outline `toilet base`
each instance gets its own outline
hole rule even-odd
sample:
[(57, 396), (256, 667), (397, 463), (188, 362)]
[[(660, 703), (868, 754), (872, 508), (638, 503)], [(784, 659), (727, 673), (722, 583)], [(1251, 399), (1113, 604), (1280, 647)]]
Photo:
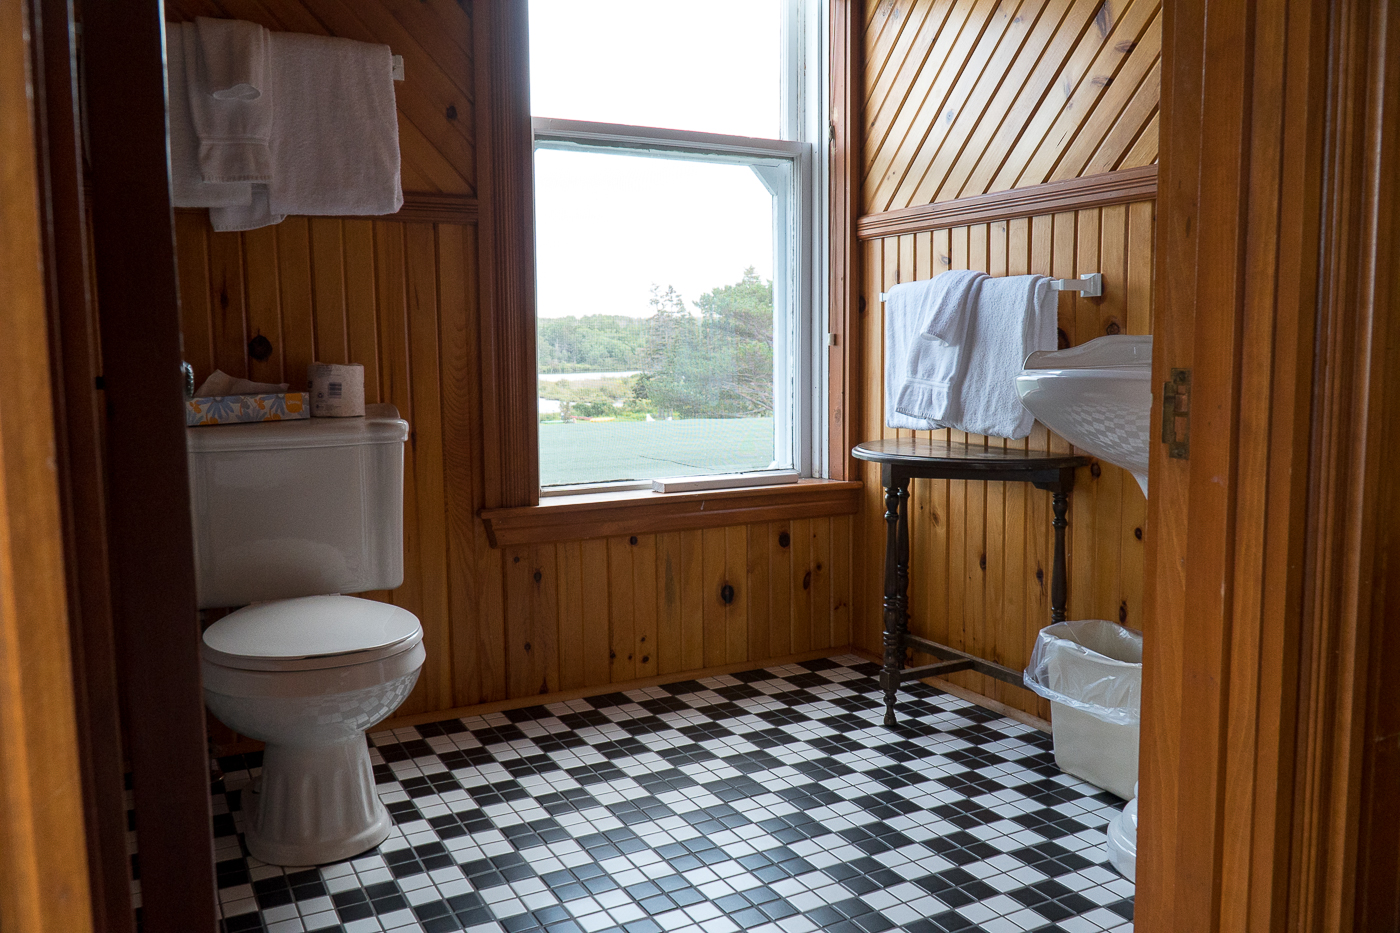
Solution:
[(268, 743), (264, 752), (261, 781), (244, 792), (245, 839), (250, 854), (263, 862), (283, 866), (311, 866), (344, 860), (378, 846), (388, 835), (392, 820), (377, 795), (366, 739), (359, 733), (334, 744), (309, 747), (297, 747)]

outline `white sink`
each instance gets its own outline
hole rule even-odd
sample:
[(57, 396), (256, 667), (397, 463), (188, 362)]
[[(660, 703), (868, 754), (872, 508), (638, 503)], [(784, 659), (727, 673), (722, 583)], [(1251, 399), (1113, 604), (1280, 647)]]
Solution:
[(1150, 442), (1152, 336), (1105, 336), (1066, 350), (1033, 352), (1027, 359), (1022, 372), (1016, 378), (1016, 387), (1023, 404), (1041, 422), (1083, 452), (1131, 471), (1147, 495)]

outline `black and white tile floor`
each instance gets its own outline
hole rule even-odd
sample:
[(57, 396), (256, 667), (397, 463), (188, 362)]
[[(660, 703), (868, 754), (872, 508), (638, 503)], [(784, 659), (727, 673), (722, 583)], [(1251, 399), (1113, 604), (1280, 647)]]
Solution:
[(1047, 735), (920, 684), (903, 688), (897, 729), (883, 728), (875, 665), (848, 656), (372, 734), (371, 743), (380, 793), (396, 823), (379, 849), (348, 862), (302, 869), (269, 866), (249, 857), (242, 845), (239, 792), (257, 772), (257, 755), (220, 760), (225, 776), (213, 786), (220, 912), (225, 933), (317, 931), (467, 931), (471, 933), (798, 933), (821, 930), (837, 933), (1131, 932), (1133, 886), (1105, 864), (1104, 827), (1122, 802), (1058, 771)]

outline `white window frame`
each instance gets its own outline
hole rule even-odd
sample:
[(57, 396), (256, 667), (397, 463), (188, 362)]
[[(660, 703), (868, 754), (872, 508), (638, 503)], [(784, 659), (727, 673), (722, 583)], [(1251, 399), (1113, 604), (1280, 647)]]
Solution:
[[(827, 286), (828, 252), (826, 247), (828, 161), (815, 155), (819, 143), (823, 154), (830, 133), (826, 57), (829, 0), (786, 0), (780, 110), (781, 139), (771, 139), (542, 117), (533, 117), (534, 148), (597, 153), (607, 152), (713, 163), (748, 165), (774, 197), (774, 242), (786, 240), (786, 269), (774, 268), (774, 304), (785, 309), (786, 328), (774, 328), (775, 460), (779, 464), (789, 461), (802, 477), (829, 476), (827, 457)], [(651, 488), (648, 480), (541, 487), (541, 497)]]

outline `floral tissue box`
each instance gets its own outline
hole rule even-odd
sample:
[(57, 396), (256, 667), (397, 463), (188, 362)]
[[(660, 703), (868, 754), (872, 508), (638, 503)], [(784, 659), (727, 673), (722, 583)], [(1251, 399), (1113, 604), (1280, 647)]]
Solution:
[(283, 393), (198, 397), (188, 399), (186, 403), (186, 426), (227, 424), (266, 421), (306, 419), (310, 417), (310, 410), (304, 393), (298, 392)]

